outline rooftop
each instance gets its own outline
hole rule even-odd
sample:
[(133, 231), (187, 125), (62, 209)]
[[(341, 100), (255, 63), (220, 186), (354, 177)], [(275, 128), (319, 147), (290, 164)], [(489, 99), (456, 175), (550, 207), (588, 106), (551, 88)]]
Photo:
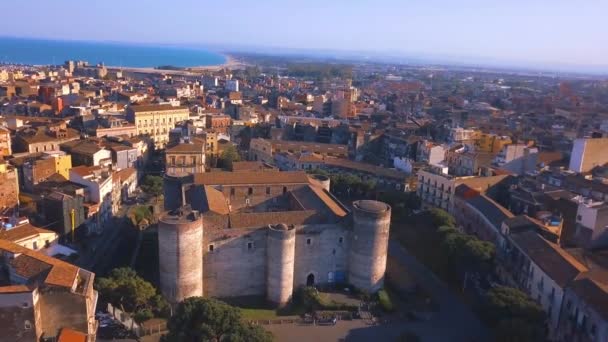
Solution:
[(566, 251), (557, 245), (546, 240), (534, 230), (526, 230), (518, 233), (511, 234), (511, 237), (518, 247), (539, 267), (553, 280), (562, 288), (577, 277), (580, 273), (588, 271), (588, 268), (582, 264)]
[(75, 282), (78, 274), (79, 268), (66, 262), (45, 255), (39, 252), (28, 249), (10, 241), (4, 240), (0, 240), (0, 250), (16, 255), (14, 259), (9, 262), (14, 269), (16, 273), (31, 281), (39, 280), (48, 285), (63, 287), (71, 289)]

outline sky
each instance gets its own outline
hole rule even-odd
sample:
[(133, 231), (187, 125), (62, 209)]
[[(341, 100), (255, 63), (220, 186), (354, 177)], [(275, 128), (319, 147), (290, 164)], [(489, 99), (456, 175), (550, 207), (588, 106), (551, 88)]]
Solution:
[(246, 48), (280, 52), (286, 49), (352, 51), (378, 56), (383, 55), (443, 58), (463, 62), (541, 66), (548, 65), (608, 69), (608, 25), (604, 22), (608, 11), (608, 0), (303, 0), (170, 0), (20, 0), (2, 2), (3, 18), (0, 22), (0, 34), (7, 36), (78, 40), (199, 45)]

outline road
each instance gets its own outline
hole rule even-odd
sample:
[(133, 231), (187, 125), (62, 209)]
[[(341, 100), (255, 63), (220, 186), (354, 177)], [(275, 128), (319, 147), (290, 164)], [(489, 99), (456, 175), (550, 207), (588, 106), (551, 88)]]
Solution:
[(130, 231), (132, 229), (126, 221), (125, 215), (131, 206), (129, 205), (123, 205), (115, 216), (104, 226), (102, 234), (93, 238), (88, 240), (88, 244), (85, 252), (81, 254), (80, 258), (77, 262), (78, 266), (92, 271), (99, 275), (103, 275), (116, 263), (116, 259), (120, 257), (116, 250), (123, 244), (128, 242), (127, 239), (132, 235)]
[(399, 262), (403, 263), (417, 283), (427, 291), (439, 305), (439, 311), (427, 322), (408, 324), (408, 329), (418, 333), (426, 341), (486, 341), (490, 340), (488, 331), (465, 303), (441, 280), (429, 269), (406, 251), (397, 241), (391, 240), (389, 244), (389, 255)]

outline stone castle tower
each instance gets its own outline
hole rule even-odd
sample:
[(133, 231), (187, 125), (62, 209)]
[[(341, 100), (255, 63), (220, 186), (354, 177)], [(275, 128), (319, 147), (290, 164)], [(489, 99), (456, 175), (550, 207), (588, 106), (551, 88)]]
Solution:
[(351, 239), (351, 244), (349, 256), (349, 270), (348, 277), (349, 283), (359, 289), (372, 293), (382, 289), (384, 282), (384, 276), (386, 268), (391, 211), (390, 206), (382, 202), (367, 200), (362, 200), (353, 203), (353, 231)]
[(203, 296), (203, 254), (201, 245), (203, 237), (203, 228), (202, 215), (186, 206), (180, 208), (167, 212), (160, 218), (158, 228), (159, 264), (161, 291), (171, 303), (177, 303), (188, 297)]
[(296, 231), (294, 227), (289, 227), (284, 224), (280, 224), (273, 226), (269, 226), (268, 232), (267, 263), (267, 299), (271, 302), (276, 304), (282, 306), (288, 303), (292, 296), (293, 292), (295, 257)]

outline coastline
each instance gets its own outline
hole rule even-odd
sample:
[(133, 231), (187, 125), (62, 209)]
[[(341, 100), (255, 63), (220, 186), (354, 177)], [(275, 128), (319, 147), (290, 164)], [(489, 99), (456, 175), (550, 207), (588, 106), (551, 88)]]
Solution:
[(228, 54), (222, 54), (225, 58), (225, 62), (221, 64), (190, 67), (186, 67), (181, 70), (169, 70), (157, 69), (153, 67), (128, 67), (106, 66), (107, 69), (115, 71), (120, 70), (124, 72), (147, 73), (158, 74), (177, 75), (188, 76), (199, 75), (204, 72), (216, 72), (225, 69), (232, 70), (241, 69), (249, 65)]

